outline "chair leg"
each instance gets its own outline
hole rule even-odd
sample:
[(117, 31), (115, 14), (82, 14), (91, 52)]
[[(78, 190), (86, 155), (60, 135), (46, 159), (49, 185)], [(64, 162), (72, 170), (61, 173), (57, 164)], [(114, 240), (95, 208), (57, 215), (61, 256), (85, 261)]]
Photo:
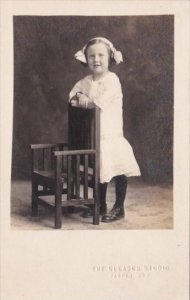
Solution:
[(62, 202), (61, 204), (62, 198), (62, 188), (63, 186), (61, 178), (62, 159), (62, 157), (61, 156), (57, 156), (59, 157), (55, 157), (55, 167), (56, 165), (55, 174), (55, 211), (55, 227), (56, 229), (61, 228), (62, 224)]
[(62, 211), (61, 200), (61, 196), (57, 197), (56, 196), (55, 213), (55, 228), (58, 229), (62, 227)]
[(95, 187), (93, 192), (94, 196), (94, 207), (93, 222), (94, 225), (99, 225), (99, 213), (100, 209), (99, 200), (99, 186), (97, 182), (96, 181)]
[(61, 203), (62, 199), (62, 186), (59, 182), (56, 187), (55, 196), (55, 228), (58, 229), (62, 227), (62, 207)]
[(95, 203), (94, 207), (93, 222), (94, 225), (99, 225), (99, 207), (98, 203)]
[(36, 180), (35, 176), (33, 176), (32, 181), (32, 216), (34, 217), (38, 216), (38, 184)]

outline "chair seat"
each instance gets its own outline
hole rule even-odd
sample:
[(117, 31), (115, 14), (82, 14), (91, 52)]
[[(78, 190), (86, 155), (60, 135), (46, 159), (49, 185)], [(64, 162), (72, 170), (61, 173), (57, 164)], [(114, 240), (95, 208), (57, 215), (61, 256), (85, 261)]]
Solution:
[[(45, 178), (48, 180), (54, 180), (55, 178), (55, 172), (52, 170), (35, 170), (34, 173), (35, 174), (40, 177)], [(91, 180), (93, 175), (93, 169), (89, 167), (88, 170), (88, 180)], [(64, 182), (67, 180), (67, 173), (64, 173), (64, 171), (61, 175), (63, 183)], [(81, 179), (84, 173), (84, 166), (82, 165), (80, 165), (80, 169), (81, 177)], [(72, 177), (74, 178), (74, 174)]]
[[(87, 199), (83, 198), (79, 199), (73, 199), (67, 200), (65, 196), (66, 195), (62, 195), (61, 204), (62, 207), (71, 206), (83, 206), (91, 204), (91, 205), (94, 204), (94, 199), (92, 198)], [(39, 203), (45, 206), (55, 207), (55, 198), (51, 195), (47, 195), (43, 196), (43, 195), (39, 197)]]

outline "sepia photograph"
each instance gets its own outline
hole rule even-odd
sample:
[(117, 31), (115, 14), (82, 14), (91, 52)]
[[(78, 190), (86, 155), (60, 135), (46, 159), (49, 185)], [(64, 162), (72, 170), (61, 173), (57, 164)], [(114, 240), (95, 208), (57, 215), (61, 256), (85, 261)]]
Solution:
[(0, 24), (1, 66), (0, 71), (1, 123), (0, 238), (0, 275), (1, 279), (0, 298), (4, 300), (105, 300), (189, 300), (189, 181), (189, 86), (190, 78), (189, 1), (71, 1), (34, 0), (30, 1), (4, 1), (0, 3)]
[(97, 230), (102, 229), (173, 229), (173, 135), (174, 85), (174, 15), (154, 15), (147, 16), (14, 16), (14, 98), (13, 121), (12, 174), (11, 207), (11, 229), (43, 230), (52, 228)]

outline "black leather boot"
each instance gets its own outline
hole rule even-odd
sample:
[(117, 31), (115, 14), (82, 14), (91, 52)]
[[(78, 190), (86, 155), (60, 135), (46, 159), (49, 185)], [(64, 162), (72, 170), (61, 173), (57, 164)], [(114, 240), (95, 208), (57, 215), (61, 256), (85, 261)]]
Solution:
[[(100, 183), (99, 186), (100, 203), (100, 215), (103, 215), (107, 213), (106, 197), (107, 187), (107, 183)], [(81, 216), (84, 218), (91, 218), (93, 215), (93, 205), (90, 205), (92, 206), (88, 206), (90, 207), (84, 211)]]
[(124, 202), (126, 194), (127, 186), (127, 177), (124, 175), (114, 176), (115, 181), (116, 195), (116, 201), (112, 209), (109, 213), (102, 216), (102, 222), (108, 223), (111, 222), (119, 220), (123, 218), (124, 218), (125, 214), (124, 207)]
[(109, 213), (102, 216), (102, 222), (108, 223), (119, 220), (123, 218), (124, 218), (125, 214), (124, 210), (124, 206), (121, 207), (113, 206), (112, 210)]

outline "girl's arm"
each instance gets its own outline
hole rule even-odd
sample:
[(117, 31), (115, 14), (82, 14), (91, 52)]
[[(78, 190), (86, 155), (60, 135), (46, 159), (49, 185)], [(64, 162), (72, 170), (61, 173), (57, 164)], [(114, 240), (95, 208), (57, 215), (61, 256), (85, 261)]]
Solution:
[(74, 86), (70, 92), (69, 95), (69, 99), (68, 101), (72, 106), (77, 107), (79, 106), (79, 101), (78, 97), (79, 99), (78, 94), (83, 92), (82, 91), (81, 81), (78, 81)]
[(78, 81), (74, 86), (70, 92), (69, 95), (69, 102), (71, 102), (73, 100), (78, 100), (78, 93), (82, 93), (82, 88), (81, 81)]
[(77, 92), (70, 100), (69, 98), (69, 104), (70, 102), (73, 107), (80, 107), (88, 109), (91, 109), (95, 107), (96, 106), (92, 100), (86, 95), (81, 92)]
[(90, 109), (95, 107), (95, 105), (92, 100), (88, 95), (83, 92), (83, 89), (82, 80), (81, 80), (77, 82), (72, 89), (69, 95), (69, 102), (70, 102), (72, 106), (86, 108), (86, 109), (88, 108)]

